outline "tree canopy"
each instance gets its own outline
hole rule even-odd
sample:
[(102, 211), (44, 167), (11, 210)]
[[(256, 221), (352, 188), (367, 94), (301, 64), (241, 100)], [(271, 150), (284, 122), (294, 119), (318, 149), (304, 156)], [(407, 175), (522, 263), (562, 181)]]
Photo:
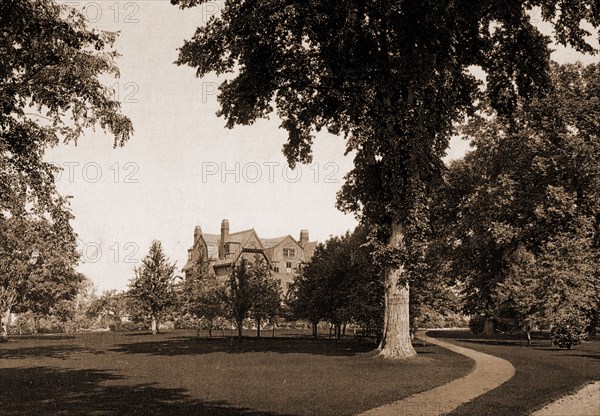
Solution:
[[(75, 248), (75, 234), (68, 222), (73, 218), (66, 199), (56, 192), (54, 173), (58, 170), (44, 159), (45, 150), (62, 142), (75, 142), (88, 129), (97, 126), (114, 135), (114, 145), (122, 145), (133, 132), (130, 120), (120, 113), (120, 104), (112, 98), (113, 93), (98, 80), (101, 74), (118, 75), (115, 59), (118, 53), (112, 48), (117, 34), (88, 29), (83, 15), (67, 5), (59, 5), (53, 0), (8, 0), (0, 2), (0, 238), (2, 246), (0, 250), (0, 305), (3, 314), (15, 307), (47, 313), (54, 303), (74, 297), (80, 277), (74, 270), (78, 257)], [(39, 259), (33, 262), (33, 254)]]
[(599, 100), (600, 64), (585, 67), (581, 65), (552, 65), (552, 89), (544, 96), (529, 100), (520, 100), (511, 117), (504, 117), (488, 108), (483, 116), (472, 120), (463, 130), (475, 147), (465, 158), (452, 164), (448, 172), (440, 204), (452, 261), (452, 273), (465, 282), (465, 312), (500, 318), (504, 313), (523, 326), (558, 323), (560, 315), (588, 316), (580, 322), (596, 322), (600, 290), (600, 222), (600, 105)]
[(2, 196), (0, 210), (20, 214), (31, 202), (43, 212), (61, 208), (61, 200), (55, 193), (53, 173), (57, 170), (43, 159), (45, 148), (61, 143), (75, 142), (86, 130), (97, 125), (114, 135), (114, 145), (122, 145), (133, 132), (130, 120), (120, 113), (120, 106), (109, 89), (99, 81), (100, 74), (119, 75), (115, 60), (118, 55), (112, 47), (116, 39), (116, 33), (88, 29), (83, 15), (67, 5), (58, 5), (54, 0), (5, 0), (0, 6), (0, 135), (0, 189)]
[[(323, 129), (346, 136), (347, 151), (354, 154), (354, 166), (338, 196), (338, 204), (341, 209), (355, 212), (374, 225), (374, 235), (379, 242), (378, 259), (387, 266), (385, 329), (381, 347), (383, 356), (400, 358), (414, 356), (409, 334), (409, 281), (418, 277), (409, 264), (422, 258), (424, 235), (428, 226), (428, 195), (441, 173), (443, 156), (456, 123), (473, 114), (475, 103), (485, 97), (499, 113), (508, 114), (516, 109), (518, 97), (531, 98), (545, 90), (549, 83), (549, 39), (532, 24), (529, 13), (539, 7), (541, 18), (553, 25), (557, 42), (573, 46), (579, 51), (592, 52), (593, 48), (585, 42), (586, 31), (579, 25), (584, 19), (596, 27), (600, 27), (600, 8), (595, 0), (562, 1), (550, 0), (507, 1), (437, 0), (371, 1), (346, 0), (333, 2), (276, 0), (259, 2), (226, 0), (219, 15), (212, 16), (181, 48), (177, 64), (195, 67), (199, 77), (209, 73), (230, 74), (219, 88), (220, 114), (226, 119), (226, 126), (249, 124), (276, 111), (289, 137), (283, 149), (290, 165), (311, 160), (311, 149), (315, 132)], [(479, 82), (468, 70), (475, 66), (481, 68), (487, 76), (485, 83)], [(182, 8), (202, 4), (205, 0), (171, 0)]]
[(174, 278), (175, 264), (170, 262), (164, 253), (162, 246), (159, 240), (154, 240), (151, 244), (148, 254), (143, 258), (140, 266), (134, 269), (135, 276), (130, 280), (128, 294), (132, 311), (135, 314), (143, 316), (151, 320), (153, 334), (159, 333), (159, 327), (160, 321), (168, 309), (174, 305), (176, 300), (176, 296), (174, 290)]

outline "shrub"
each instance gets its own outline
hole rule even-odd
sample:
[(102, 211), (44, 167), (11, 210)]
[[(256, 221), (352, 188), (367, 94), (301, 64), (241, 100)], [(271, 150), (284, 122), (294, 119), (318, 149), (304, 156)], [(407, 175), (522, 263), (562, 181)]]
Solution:
[[(124, 332), (139, 331), (149, 330), (149, 325), (143, 322), (123, 322), (120, 326), (120, 331)], [(111, 325), (110, 329), (114, 331), (114, 329)]]
[(486, 317), (482, 315), (478, 315), (474, 316), (471, 316), (468, 324), (470, 329), (472, 333), (477, 334), (483, 333), (485, 325)]
[(555, 322), (551, 330), (551, 337), (552, 343), (562, 349), (570, 349), (574, 346), (579, 345), (582, 341), (586, 339), (587, 334), (586, 333), (587, 326), (585, 322), (578, 317), (571, 317)]

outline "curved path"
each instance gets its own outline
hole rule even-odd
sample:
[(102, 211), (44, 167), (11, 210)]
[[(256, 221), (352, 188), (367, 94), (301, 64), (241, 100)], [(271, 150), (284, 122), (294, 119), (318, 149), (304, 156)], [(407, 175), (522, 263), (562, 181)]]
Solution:
[[(515, 375), (515, 370), (511, 363), (506, 360), (487, 354), (428, 337), (424, 333), (420, 333), (418, 337), (426, 342), (439, 346), (475, 360), (475, 367), (470, 373), (463, 377), (441, 386), (408, 397), (392, 403), (375, 408), (360, 414), (360, 416), (435, 416), (449, 413), (461, 405), (499, 386)], [(418, 377), (418, 374), (412, 374), (407, 377)]]
[(596, 381), (586, 386), (573, 394), (564, 396), (554, 402), (547, 405), (543, 408), (531, 414), (531, 416), (555, 416), (560, 415), (583, 416), (596, 416), (600, 414), (600, 381)]

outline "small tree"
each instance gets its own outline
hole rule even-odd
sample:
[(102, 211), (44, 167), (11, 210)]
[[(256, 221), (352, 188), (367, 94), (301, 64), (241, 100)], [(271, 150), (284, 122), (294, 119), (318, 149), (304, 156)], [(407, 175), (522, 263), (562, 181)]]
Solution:
[(160, 320), (168, 309), (174, 304), (175, 298), (175, 293), (173, 289), (175, 264), (169, 262), (163, 251), (160, 241), (154, 240), (151, 244), (148, 255), (142, 261), (142, 266), (134, 268), (135, 276), (130, 282), (128, 295), (129, 295), (131, 306), (142, 314), (150, 318), (151, 322), (152, 333), (156, 335), (159, 331)]
[(267, 278), (269, 272), (268, 266), (260, 255), (256, 255), (253, 261), (243, 258), (238, 262), (234, 264), (227, 283), (227, 288), (224, 295), (224, 299), (231, 319), (235, 322), (238, 329), (238, 338), (242, 340), (243, 321), (249, 317), (254, 305), (254, 300), (257, 290), (258, 282)]
[(261, 323), (265, 320), (273, 320), (279, 313), (281, 297), (281, 289), (278, 281), (271, 277), (269, 273), (268, 265), (266, 263), (257, 270), (255, 270), (254, 283), (254, 293), (252, 305), (250, 311), (250, 316), (256, 321), (257, 327), (257, 335), (260, 339)]
[(93, 301), (87, 311), (88, 318), (96, 318), (107, 319), (109, 323), (114, 325), (116, 331), (120, 331), (120, 329), (123, 317), (126, 313), (127, 305), (125, 294), (119, 292), (115, 290), (110, 290), (103, 293), (101, 297)]
[(212, 331), (215, 319), (225, 315), (224, 290), (223, 286), (219, 284), (216, 280), (208, 279), (191, 279), (185, 281), (183, 285), (183, 293), (184, 309), (190, 314), (202, 320), (206, 321), (209, 334), (209, 338), (212, 338)]

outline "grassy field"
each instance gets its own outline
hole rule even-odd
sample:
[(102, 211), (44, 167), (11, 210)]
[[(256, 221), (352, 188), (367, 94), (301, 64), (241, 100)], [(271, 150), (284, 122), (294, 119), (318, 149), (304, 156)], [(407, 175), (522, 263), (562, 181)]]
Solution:
[(469, 416), (526, 415), (565, 394), (573, 392), (593, 380), (600, 380), (600, 340), (594, 340), (575, 347), (571, 350), (560, 350), (550, 344), (549, 340), (539, 335), (534, 338), (532, 344), (528, 346), (524, 337), (516, 337), (512, 335), (497, 335), (488, 338), (476, 336), (466, 331), (429, 331), (427, 335), (451, 340), (459, 345), (503, 358), (511, 362), (516, 370), (515, 376), (500, 387), (460, 407), (449, 415), (456, 416)]
[(70, 335), (16, 337), (0, 346), (0, 399), (2, 415), (30, 414), (143, 415), (335, 415), (354, 414), (445, 383), (470, 372), (472, 361), (434, 346), (417, 345), (418, 359), (396, 363), (374, 357), (372, 343), (348, 338), (338, 343), (332, 340), (295, 337), (288, 330), (287, 337), (248, 339), (239, 344), (228, 338), (208, 339), (195, 337), (195, 331), (172, 331), (158, 336), (135, 333), (97, 333)]

